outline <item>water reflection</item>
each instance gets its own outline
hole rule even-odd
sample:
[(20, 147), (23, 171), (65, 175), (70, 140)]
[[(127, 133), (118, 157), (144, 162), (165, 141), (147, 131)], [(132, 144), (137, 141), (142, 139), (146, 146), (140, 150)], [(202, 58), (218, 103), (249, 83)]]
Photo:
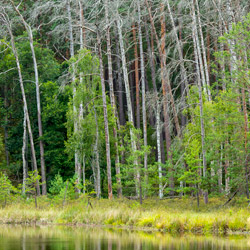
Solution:
[(189, 235), (177, 236), (170, 235), (168, 234), (143, 232), (124, 230), (117, 230), (96, 228), (68, 227), (50, 226), (37, 227), (9, 226), (0, 226), (0, 249), (7, 250), (53, 250), (90, 250), (150, 250), (155, 249), (159, 250), (170, 249), (196, 250), (205, 249), (209, 250), (216, 249), (223, 249), (227, 250), (236, 249), (250, 249), (250, 236), (230, 236), (225, 238), (208, 236), (210, 237)]

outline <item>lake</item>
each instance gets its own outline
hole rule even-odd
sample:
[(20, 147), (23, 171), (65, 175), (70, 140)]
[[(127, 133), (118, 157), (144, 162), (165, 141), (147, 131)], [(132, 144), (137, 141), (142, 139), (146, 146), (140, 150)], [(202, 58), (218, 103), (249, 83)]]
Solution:
[(197, 236), (189, 234), (179, 235), (173, 235), (156, 232), (147, 232), (130, 230), (98, 228), (94, 227), (77, 227), (55, 226), (8, 226), (2, 225), (0, 228), (0, 249), (3, 250), (54, 250), (78, 250), (82, 249), (87, 250), (138, 250), (143, 249), (148, 250), (157, 249), (161, 250), (166, 249), (181, 249), (185, 250), (214, 249), (226, 250), (233, 249), (250, 249), (250, 235), (237, 235), (224, 237), (210, 236)]

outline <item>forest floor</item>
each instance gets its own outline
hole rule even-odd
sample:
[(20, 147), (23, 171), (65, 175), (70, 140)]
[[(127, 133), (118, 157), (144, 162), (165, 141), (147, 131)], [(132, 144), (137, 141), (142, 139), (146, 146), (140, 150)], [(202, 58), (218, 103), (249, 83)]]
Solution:
[(197, 206), (196, 200), (190, 198), (158, 200), (159, 199), (150, 199), (144, 200), (142, 206), (136, 201), (124, 199), (115, 199), (111, 201), (103, 199), (99, 200), (95, 199), (91, 199), (91, 205), (88, 203), (86, 198), (80, 198), (74, 201), (68, 201), (63, 207), (61, 201), (50, 200), (44, 197), (38, 198), (38, 208), (35, 209), (34, 200), (30, 199), (26, 202), (16, 201), (4, 207), (0, 208), (0, 224), (50, 224), (103, 226), (149, 230), (154, 230), (165, 231), (173, 233), (184, 232), (189, 232), (205, 234), (216, 233), (221, 234), (250, 232), (250, 210), (246, 199), (242, 197), (234, 198), (227, 206), (222, 206), (227, 200), (220, 198), (209, 198), (209, 205), (205, 205), (201, 199), (199, 210)]

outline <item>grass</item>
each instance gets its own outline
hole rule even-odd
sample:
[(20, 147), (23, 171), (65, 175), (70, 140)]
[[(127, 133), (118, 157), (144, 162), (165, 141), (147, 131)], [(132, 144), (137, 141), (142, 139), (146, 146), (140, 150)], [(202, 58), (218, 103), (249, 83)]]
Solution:
[(118, 227), (129, 227), (175, 233), (188, 232), (205, 234), (218, 233), (222, 234), (238, 232), (250, 232), (250, 210), (247, 205), (247, 201), (241, 198), (235, 199), (230, 206), (225, 207), (221, 207), (224, 201), (217, 198), (211, 198), (208, 205), (202, 204), (198, 211), (195, 200), (183, 198), (184, 199), (164, 200), (160, 201), (156, 199), (151, 199), (145, 200), (142, 206), (137, 202), (124, 199), (110, 201), (103, 199), (100, 200), (92, 199), (92, 204), (93, 208), (87, 205), (87, 201), (83, 197), (75, 201), (68, 202), (63, 208), (60, 201), (60, 203), (41, 197), (39, 200), (39, 206), (36, 210), (32, 202), (26, 202), (16, 201), (4, 208), (0, 208), (0, 224), (47, 224), (94, 225)]

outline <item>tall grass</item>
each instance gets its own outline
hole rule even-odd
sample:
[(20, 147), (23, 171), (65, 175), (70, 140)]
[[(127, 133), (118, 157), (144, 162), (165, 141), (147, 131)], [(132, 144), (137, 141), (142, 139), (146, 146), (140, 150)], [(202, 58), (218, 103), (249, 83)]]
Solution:
[(0, 223), (9, 224), (11, 223), (16, 224), (67, 224), (80, 225), (84, 224), (93, 225), (98, 225), (118, 227), (133, 227), (153, 230), (166, 231), (174, 233), (185, 232), (189, 232), (206, 234), (215, 233), (226, 233), (250, 231), (250, 209), (248, 209), (246, 201), (241, 199), (235, 200), (231, 206), (221, 207), (222, 201), (218, 199), (210, 199), (210, 203), (207, 207), (203, 203), (198, 211), (195, 201), (190, 199), (166, 200), (162, 201), (150, 199), (151, 200), (145, 200), (142, 206), (137, 202), (123, 199), (110, 201), (104, 199), (98, 200), (93, 198), (92, 203), (93, 208), (87, 205), (87, 200), (83, 197), (76, 201), (70, 202), (64, 207), (60, 204), (45, 198), (39, 198), (39, 206), (36, 210), (33, 204), (19, 201), (0, 209)]

